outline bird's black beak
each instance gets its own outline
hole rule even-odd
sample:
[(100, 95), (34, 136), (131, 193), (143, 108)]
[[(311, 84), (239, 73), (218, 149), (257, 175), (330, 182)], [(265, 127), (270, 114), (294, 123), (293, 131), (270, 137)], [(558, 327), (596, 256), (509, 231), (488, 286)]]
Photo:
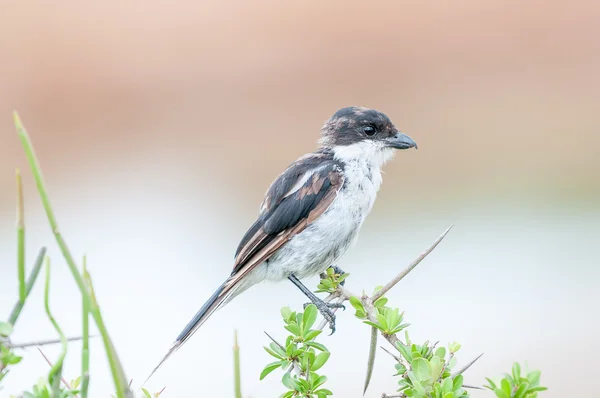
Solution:
[(386, 139), (387, 145), (390, 147), (397, 149), (406, 149), (413, 148), (418, 149), (416, 142), (411, 138), (409, 136), (399, 132), (398, 132), (393, 136)]

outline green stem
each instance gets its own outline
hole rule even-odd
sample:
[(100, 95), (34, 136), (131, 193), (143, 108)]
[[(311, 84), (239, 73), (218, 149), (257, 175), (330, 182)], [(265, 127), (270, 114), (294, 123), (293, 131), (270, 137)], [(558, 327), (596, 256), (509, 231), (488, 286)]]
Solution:
[(19, 298), (21, 303), (25, 303), (26, 295), (25, 270), (25, 236), (24, 213), (24, 205), (22, 181), (21, 177), (20, 170), (16, 168), (17, 201), (17, 260), (18, 270), (19, 292)]
[[(28, 297), (36, 281), (42, 266), (43, 262), (46, 252), (46, 248), (42, 247), (40, 250), (26, 284), (26, 298)], [(14, 306), (9, 318), (9, 322), (14, 326), (21, 312), (24, 305), (24, 301), (19, 300)]]
[[(82, 304), (83, 312), (82, 317), (83, 321), (82, 332), (82, 369), (81, 398), (87, 398), (89, 383), (89, 319), (90, 305), (85, 296), (82, 296)], [(87, 274), (86, 259), (85, 255), (83, 258), (83, 267), (84, 279), (87, 283), (85, 276)]]
[(240, 358), (240, 354), (239, 350), (237, 330), (234, 330), (234, 344), (233, 348), (234, 360), (234, 384), (235, 398), (242, 398), (241, 385), (241, 375)]
[(34, 150), (32, 142), (17, 113), (15, 111), (13, 115), (15, 125), (35, 180), (38, 191), (51, 228), (60, 249), (82, 295), (85, 299), (90, 300), (90, 312), (95, 321), (104, 342), (104, 345), (111, 369), (117, 396), (119, 398), (131, 397), (132, 395), (129, 389), (126, 376), (107, 331), (100, 312), (98, 306), (93, 303), (76, 264), (59, 229), (45, 186), (40, 166)]
[(53, 397), (57, 398), (60, 397), (60, 386), (63, 362), (67, 352), (67, 339), (55, 319), (50, 312), (49, 299), (50, 268), (50, 259), (46, 256), (46, 270), (45, 287), (44, 300), (45, 310), (48, 317), (59, 336), (61, 341), (61, 352), (58, 359), (51, 368), (48, 378), (50, 384), (52, 388)]

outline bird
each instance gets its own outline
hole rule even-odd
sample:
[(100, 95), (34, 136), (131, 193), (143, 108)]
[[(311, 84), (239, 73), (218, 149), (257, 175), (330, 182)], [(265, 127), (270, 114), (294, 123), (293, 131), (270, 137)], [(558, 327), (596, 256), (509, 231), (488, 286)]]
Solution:
[(248, 288), (264, 280), (281, 281), (287, 279), (299, 288), (315, 305), (328, 322), (333, 333), (335, 329), (335, 316), (331, 310), (341, 304), (324, 302), (301, 283), (301, 279), (319, 274), (334, 264), (356, 241), (361, 227), (372, 208), (382, 181), (381, 167), (395, 155), (395, 151), (418, 147), (413, 139), (398, 130), (387, 115), (377, 110), (358, 106), (351, 106), (337, 110), (322, 126), (317, 150), (302, 156), (292, 163), (274, 180), (266, 192), (257, 218), (242, 238), (235, 253), (232, 272), (188, 323), (146, 381), (151, 378), (158, 368), (202, 326), (212, 314)]

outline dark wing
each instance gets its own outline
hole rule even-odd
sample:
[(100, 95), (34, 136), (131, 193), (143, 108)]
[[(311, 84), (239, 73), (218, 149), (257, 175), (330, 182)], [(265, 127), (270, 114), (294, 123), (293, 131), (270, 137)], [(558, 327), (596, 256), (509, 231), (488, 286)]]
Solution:
[(343, 184), (342, 166), (334, 161), (330, 153), (318, 152), (301, 158), (290, 166), (281, 176), (276, 179), (267, 192), (261, 208), (260, 216), (243, 238), (237, 250), (232, 274), (215, 292), (196, 314), (180, 334), (167, 353), (150, 374), (148, 380), (164, 362), (195, 333), (198, 328), (224, 303), (240, 280), (259, 264), (266, 260), (278, 249), (296, 234), (300, 232), (327, 210)]
[(343, 183), (343, 178), (341, 166), (327, 155), (320, 153), (315, 153), (300, 159), (289, 167), (270, 187), (265, 197), (258, 220), (253, 224), (242, 239), (237, 249), (232, 277), (237, 279), (248, 273), (257, 265), (269, 258), (273, 253), (294, 236), (325, 212), (336, 196)]

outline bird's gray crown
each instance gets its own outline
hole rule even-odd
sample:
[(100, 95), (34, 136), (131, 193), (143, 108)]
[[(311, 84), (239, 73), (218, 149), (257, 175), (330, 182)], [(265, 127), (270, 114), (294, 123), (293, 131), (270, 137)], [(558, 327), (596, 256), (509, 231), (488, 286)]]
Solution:
[(353, 106), (339, 109), (330, 119), (326, 121), (321, 130), (321, 137), (320, 141), (321, 147), (330, 148), (336, 146), (345, 146), (367, 140), (383, 141), (393, 136), (398, 133), (398, 131), (388, 116), (381, 112), (376, 110), (363, 107)]

